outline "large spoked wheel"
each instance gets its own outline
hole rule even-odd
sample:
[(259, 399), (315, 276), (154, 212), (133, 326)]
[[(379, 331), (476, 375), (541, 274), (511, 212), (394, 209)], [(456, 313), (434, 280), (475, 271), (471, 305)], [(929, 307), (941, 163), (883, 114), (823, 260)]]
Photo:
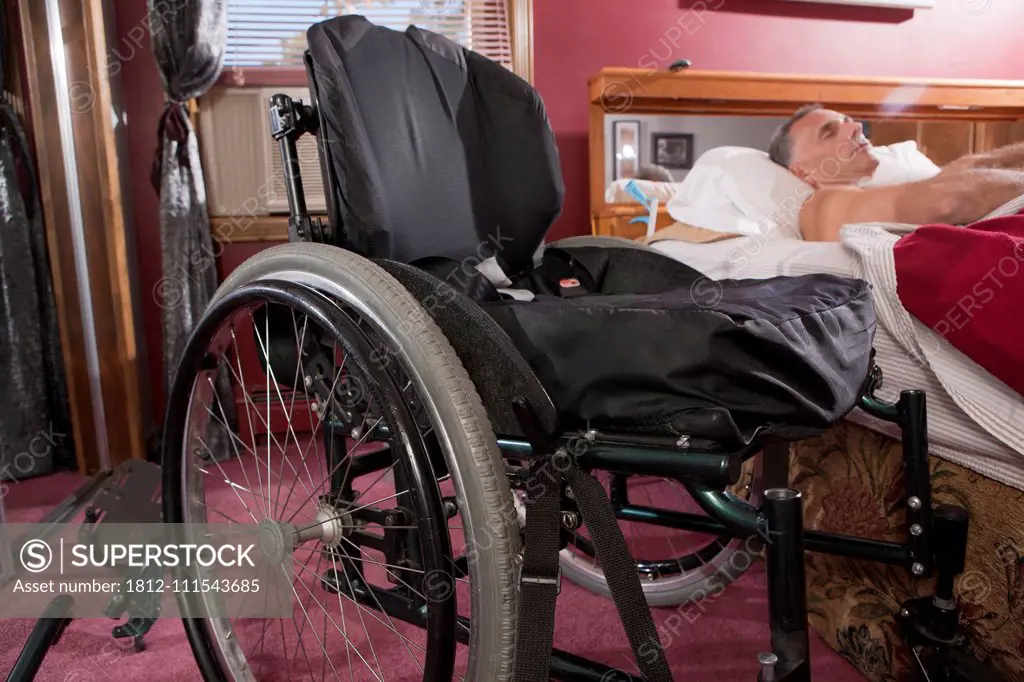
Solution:
[[(598, 475), (615, 506), (628, 506), (646, 511), (633, 516), (636, 520), (619, 520), (623, 535), (635, 560), (643, 591), (649, 605), (656, 607), (674, 606), (715, 597), (747, 571), (755, 562), (762, 548), (761, 537), (740, 539), (681, 530), (660, 524), (656, 518), (658, 512), (702, 513), (681, 482), (669, 479), (602, 472)], [(592, 592), (609, 597), (611, 593), (585, 526), (574, 534), (571, 542), (560, 554), (560, 566), (564, 577)], [(788, 466), (786, 459), (759, 455), (744, 464), (740, 481), (728, 491), (753, 506), (759, 506), (766, 481), (786, 481)]]
[[(165, 424), (163, 506), (168, 523), (254, 523), (292, 548), (292, 619), (185, 618), (185, 630), (206, 680), (344, 679), (507, 680), (511, 678), (516, 605), (514, 559), (521, 549), (515, 510), (502, 459), (486, 413), (466, 371), (443, 335), (409, 292), (375, 264), (352, 253), (324, 245), (290, 244), (266, 250), (242, 265), (222, 285), (186, 347), (175, 378)], [(218, 614), (204, 593), (179, 594), (183, 613)]]

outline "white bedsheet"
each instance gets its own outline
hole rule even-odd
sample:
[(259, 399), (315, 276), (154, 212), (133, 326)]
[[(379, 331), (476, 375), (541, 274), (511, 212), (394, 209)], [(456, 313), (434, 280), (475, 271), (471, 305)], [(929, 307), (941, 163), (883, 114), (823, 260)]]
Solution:
[[(700, 271), (710, 278), (765, 278), (777, 276), (828, 273), (865, 279), (873, 285), (879, 321), (875, 337), (876, 361), (883, 371), (884, 382), (878, 396), (894, 402), (903, 389), (921, 389), (927, 394), (929, 447), (932, 454), (1024, 491), (1024, 400), (979, 366), (911, 317), (896, 298), (894, 269), (887, 282), (885, 253), (888, 249), (890, 265), (892, 234), (881, 240), (877, 235), (886, 233), (882, 226), (848, 226), (843, 233), (849, 243), (826, 243), (784, 239), (769, 241), (754, 236), (701, 245), (672, 241), (657, 242), (651, 247)], [(856, 409), (847, 417), (852, 421), (894, 437), (900, 436), (897, 428)], [(933, 334), (926, 344), (919, 341), (927, 333)]]

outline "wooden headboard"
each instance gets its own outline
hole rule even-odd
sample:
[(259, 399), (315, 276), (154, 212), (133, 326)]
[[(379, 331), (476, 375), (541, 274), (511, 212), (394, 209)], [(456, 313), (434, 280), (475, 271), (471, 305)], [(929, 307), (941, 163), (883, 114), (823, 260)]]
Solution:
[[(816, 102), (859, 118), (885, 120), (873, 128), (872, 139), (877, 144), (888, 144), (900, 140), (917, 139), (923, 150), (939, 164), (963, 154), (991, 149), (1015, 141), (1024, 140), (1024, 81), (1005, 81), (843, 77), (688, 70), (677, 72), (622, 68), (605, 68), (589, 80), (590, 209), (593, 233), (632, 237), (642, 234), (643, 225), (629, 225), (629, 220), (643, 212), (637, 205), (605, 203), (606, 165), (610, 156), (605, 141), (605, 118), (609, 115), (696, 115), (786, 117), (805, 104)], [(662, 208), (659, 226), (672, 222)]]

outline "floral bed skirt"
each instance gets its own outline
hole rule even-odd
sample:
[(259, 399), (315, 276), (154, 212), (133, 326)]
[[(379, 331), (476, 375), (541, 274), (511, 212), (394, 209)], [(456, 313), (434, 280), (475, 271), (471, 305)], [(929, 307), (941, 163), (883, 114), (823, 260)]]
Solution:
[[(966, 569), (956, 583), (963, 626), (983, 659), (1008, 679), (1024, 680), (1024, 493), (932, 456), (930, 463), (934, 503), (950, 503), (966, 507), (971, 518)], [(855, 424), (843, 423), (819, 438), (795, 444), (791, 450), (791, 484), (805, 494), (805, 528), (852, 534), (879, 540), (900, 541), (905, 537), (902, 453), (899, 442)], [(931, 593), (932, 581), (912, 580), (907, 569), (809, 552), (806, 559), (810, 623), (829, 645), (855, 665), (869, 680), (890, 682), (910, 680), (913, 667), (911, 652), (903, 643), (893, 618), (904, 600)]]

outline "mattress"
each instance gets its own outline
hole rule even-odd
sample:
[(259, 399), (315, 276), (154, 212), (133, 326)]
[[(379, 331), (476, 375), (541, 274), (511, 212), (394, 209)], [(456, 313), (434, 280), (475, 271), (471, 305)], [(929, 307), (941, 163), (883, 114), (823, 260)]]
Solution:
[[(884, 378), (883, 387), (876, 395), (888, 401), (895, 401), (903, 389), (919, 389), (925, 391), (927, 397), (929, 449), (932, 454), (1024, 491), (1024, 451), (1009, 446), (975, 421), (956, 404), (928, 366), (912, 358), (889, 331), (881, 323), (876, 330), (876, 361), (882, 370)], [(844, 244), (837, 242), (808, 242), (786, 239), (768, 241), (752, 237), (742, 237), (726, 241), (707, 244), (693, 244), (676, 241), (657, 242), (650, 247), (694, 268), (711, 279), (760, 279), (782, 275), (793, 276), (815, 273), (825, 273), (855, 277), (855, 257)], [(873, 430), (898, 438), (899, 430), (893, 425), (870, 416), (862, 410), (855, 409), (848, 418)], [(1004, 421), (1009, 424), (1020, 423), (1020, 416), (1007, 414)]]

